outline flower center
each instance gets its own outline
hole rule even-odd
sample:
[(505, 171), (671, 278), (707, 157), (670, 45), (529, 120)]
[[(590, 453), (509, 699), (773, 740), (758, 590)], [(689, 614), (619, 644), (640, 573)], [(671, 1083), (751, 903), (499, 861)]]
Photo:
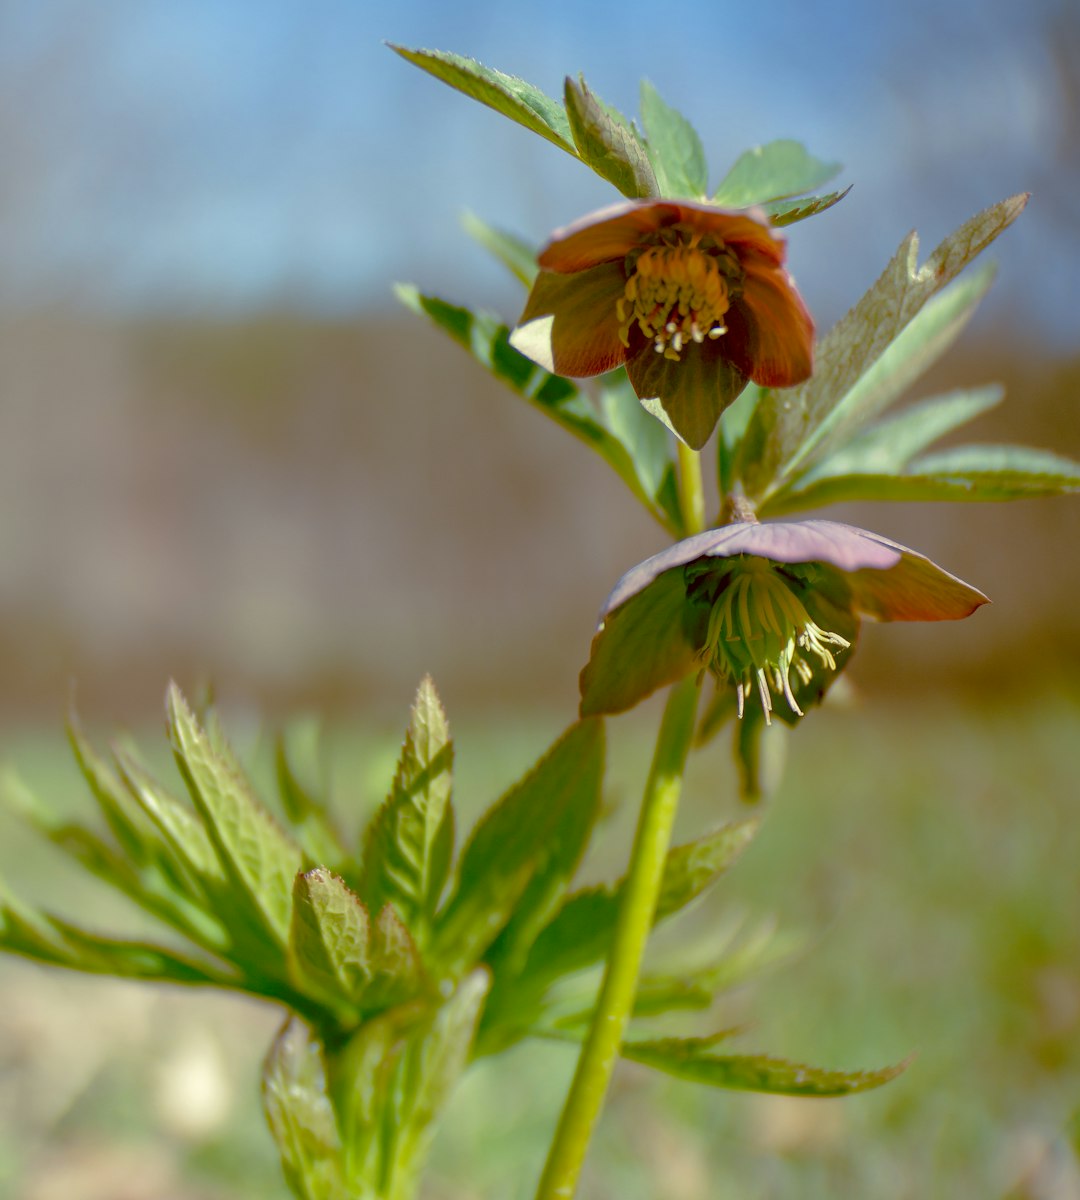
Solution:
[(636, 324), (644, 336), (653, 340), (655, 351), (678, 362), (682, 350), (689, 342), (702, 343), (707, 339), (715, 340), (728, 331), (723, 319), (741, 285), (742, 272), (735, 255), (715, 239), (676, 225), (662, 230), (655, 243), (633, 251), (626, 259), (627, 278), (623, 296), (615, 305), (620, 324), (619, 335), (624, 347), (629, 347), (630, 332)]
[(768, 559), (744, 555), (724, 561), (719, 570), (717, 562), (691, 563), (687, 568), (688, 597), (711, 606), (705, 642), (699, 653), (704, 664), (722, 681), (732, 681), (737, 689), (738, 715), (743, 716), (746, 698), (756, 688), (767, 724), (771, 723), (774, 694), (783, 696), (792, 712), (803, 715), (792, 691), (791, 672), (804, 684), (810, 683), (814, 670), (807, 657), (813, 655), (827, 670), (836, 670), (836, 653), (851, 646), (847, 638), (822, 629), (814, 622), (796, 593), (799, 582)]

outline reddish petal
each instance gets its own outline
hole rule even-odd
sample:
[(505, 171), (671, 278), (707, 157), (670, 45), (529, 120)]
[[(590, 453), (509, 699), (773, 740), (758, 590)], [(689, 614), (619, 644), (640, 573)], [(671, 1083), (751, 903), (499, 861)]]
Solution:
[(626, 352), (619, 338), (620, 325), (615, 306), (623, 294), (625, 283), (621, 263), (607, 263), (571, 276), (542, 271), (534, 284), (518, 326), (511, 335), (510, 342), (518, 350), (546, 369), (560, 375), (577, 378), (600, 374), (622, 363)]
[(783, 262), (786, 254), (786, 244), (769, 223), (766, 215), (759, 209), (729, 210), (702, 205), (680, 204), (680, 222), (720, 239), (741, 258), (753, 257), (776, 267)]
[(655, 351), (652, 343), (648, 343), (627, 362), (627, 372), (636, 393), (642, 400), (658, 400), (666, 415), (668, 424), (687, 445), (700, 450), (708, 440), (721, 414), (737, 397), (746, 385), (745, 375), (724, 357), (720, 349), (721, 339), (700, 344), (691, 343), (683, 348), (679, 362), (669, 359)]
[(804, 381), (811, 375), (813, 367), (813, 322), (790, 276), (783, 268), (764, 263), (755, 257), (743, 261), (746, 272), (743, 295), (732, 305), (727, 317), (729, 331), (727, 352), (740, 369), (756, 383), (769, 387), (787, 387)]
[(907, 620), (920, 621), (963, 619), (989, 600), (982, 592), (947, 572), (916, 552), (904, 548), (900, 563), (892, 569), (884, 572), (861, 570), (848, 577), (857, 609), (867, 615), (883, 621)]
[(674, 203), (653, 201), (641, 203), (630, 202), (609, 206), (555, 231), (547, 245), (539, 252), (538, 261), (542, 269), (562, 274), (578, 272), (605, 262), (621, 260), (650, 233), (680, 220), (680, 206)]

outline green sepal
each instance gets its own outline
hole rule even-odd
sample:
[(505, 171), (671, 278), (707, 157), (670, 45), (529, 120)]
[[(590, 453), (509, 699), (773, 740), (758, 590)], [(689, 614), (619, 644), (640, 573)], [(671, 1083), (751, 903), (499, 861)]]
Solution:
[(708, 184), (705, 152), (700, 138), (690, 122), (677, 110), (667, 104), (648, 80), (642, 80), (640, 87), (640, 103), (642, 122), (646, 136), (646, 149), (656, 177), (660, 194), (665, 197), (682, 197), (699, 200), (706, 195)]
[(299, 1019), (289, 1018), (277, 1035), (264, 1065), (262, 1080), (262, 1097), (265, 1116), (278, 1149), (285, 1178), (293, 1194), (301, 1200), (347, 1200), (355, 1194), (347, 1185), (342, 1168), (342, 1146), (334, 1111), (327, 1093), (321, 1044)]
[(237, 900), (243, 902), (249, 916), (278, 950), (288, 945), (293, 880), (302, 866), (302, 852), (257, 799), (244, 775), (218, 738), (200, 727), (175, 684), (170, 685), (167, 703), (169, 733), (176, 761)]
[(713, 203), (732, 208), (744, 208), (803, 195), (825, 184), (842, 170), (842, 164), (826, 162), (811, 155), (800, 142), (788, 139), (780, 139), (748, 149), (737, 159), (714, 193)]
[(531, 883), (554, 869), (556, 879), (566, 868), (559, 855), (564, 839), (573, 846), (596, 818), (602, 785), (604, 742), (602, 722), (584, 719), (571, 726), (530, 771), (479, 820), (458, 862), (456, 888), (436, 924), (433, 953), (437, 961), (451, 974), (479, 959), (511, 919), (527, 927), (550, 900), (547, 885), (530, 891)]
[(727, 1037), (731, 1031), (724, 1031), (719, 1035), (703, 1038), (672, 1038), (627, 1041), (622, 1048), (622, 1055), (626, 1058), (685, 1080), (720, 1088), (799, 1096), (831, 1097), (865, 1091), (878, 1087), (897, 1077), (907, 1066), (906, 1062), (877, 1070), (865, 1071), (843, 1071), (813, 1067), (766, 1055), (730, 1055), (713, 1053), (713, 1048), (718, 1038)]
[(831, 208), (847, 196), (851, 189), (851, 185), (842, 190), (816, 196), (774, 201), (761, 206), (774, 227), (782, 227), (801, 221)]
[[(580, 389), (570, 381), (547, 372), (509, 345), (509, 329), (491, 314), (476, 312), (421, 293), (411, 285), (398, 284), (394, 289), (399, 300), (409, 309), (427, 318), (466, 349), (491, 374), (601, 456), (608, 463), (652, 516), (674, 537), (682, 536), (673, 504), (673, 478), (665, 478), (656, 494), (649, 491), (631, 451), (616, 435), (603, 426)], [(646, 466), (646, 478), (653, 477)]]
[(423, 946), (449, 872), (454, 840), (454, 816), (451, 802), (453, 749), (446, 715), (430, 677), (425, 677), (419, 685), (389, 796), (370, 823), (365, 838), (359, 894), (371, 912), (380, 912), (386, 904), (391, 904), (419, 943)]
[(463, 227), (468, 234), (503, 264), (527, 289), (531, 287), (539, 271), (537, 260), (537, 248), (523, 239), (490, 225), (471, 212), (466, 212), (462, 218)]
[(624, 195), (631, 198), (653, 197), (659, 195), (659, 187), (644, 143), (637, 131), (618, 111), (602, 102), (587, 86), (582, 78), (576, 81), (567, 76), (564, 92), (564, 102), (571, 132), (581, 160), (603, 178), (612, 184)]
[(577, 156), (566, 114), (558, 102), (533, 85), (521, 79), (487, 67), (473, 59), (448, 52), (422, 49), (410, 49), (391, 43), (386, 43), (392, 51), (450, 86), (545, 138), (567, 152)]
[[(820, 458), (840, 444), (834, 438), (824, 445), (818, 432), (837, 406), (853, 407), (848, 397), (930, 299), (950, 283), (973, 258), (1015, 220), (1027, 202), (1026, 194), (1007, 199), (973, 217), (936, 248), (924, 265), (918, 266), (918, 236), (913, 232), (903, 242), (879, 279), (817, 347), (815, 373), (805, 384), (779, 392), (764, 390), (743, 438), (738, 472), (752, 501), (761, 502), (790, 478), (796, 463), (807, 471), (814, 463), (807, 458), (807, 443), (812, 439)], [(882, 406), (868, 403), (866, 410), (880, 412)], [(892, 362), (898, 370), (903, 369), (894, 354)]]

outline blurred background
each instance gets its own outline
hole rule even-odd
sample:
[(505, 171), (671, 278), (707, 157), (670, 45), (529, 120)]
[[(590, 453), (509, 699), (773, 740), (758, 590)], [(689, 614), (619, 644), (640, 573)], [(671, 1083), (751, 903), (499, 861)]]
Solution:
[[(501, 740), (522, 752), (513, 764), (494, 754), (500, 784), (524, 766), (574, 708), (577, 679), (600, 601), (623, 570), (664, 543), (586, 449), (500, 390), (461, 351), (394, 305), (395, 279), (515, 318), (523, 297), (459, 226), (464, 210), (538, 243), (554, 228), (611, 198), (598, 178), (556, 149), (403, 63), (382, 39), (477, 57), (560, 95), (564, 74), (583, 72), (593, 89), (629, 114), (643, 74), (693, 120), (709, 153), (713, 184), (748, 144), (797, 137), (821, 157), (846, 163), (843, 204), (790, 231), (790, 265), (822, 330), (876, 278), (904, 234), (919, 229), (925, 255), (973, 212), (1009, 194), (1033, 191), (1032, 204), (990, 253), (1001, 265), (991, 295), (959, 343), (912, 395), (1001, 379), (1009, 397), (962, 440), (1021, 441), (1080, 458), (1080, 9), (1073, 0), (766, 1), (684, 9), (628, 1), (10, 0), (0, 6), (0, 745), (50, 797), (78, 790), (59, 766), (56, 734), (72, 683), (95, 724), (157, 724), (166, 678), (211, 682), (241, 711), (374, 721), (376, 742), (359, 793), (374, 803), (392, 762), (395, 729), (423, 671), (483, 747)], [(1075, 502), (833, 508), (825, 514), (869, 526), (926, 552), (996, 602), (961, 627), (868, 629), (850, 675), (873, 702), (857, 714), (825, 714), (793, 760), (818, 765), (738, 879), (762, 913), (785, 911), (817, 935), (834, 918), (795, 1031), (789, 983), (773, 986), (777, 1015), (767, 1029), (777, 1050), (875, 1066), (921, 1045), (933, 1066), (921, 1082), (841, 1110), (732, 1105), (681, 1089), (652, 1133), (659, 1139), (650, 1195), (1080, 1196), (1057, 1140), (1077, 1095), (1080, 1027), (1076, 863), (1080, 517)], [(0, 967), (0, 1112), (31, 1122), (21, 1141), (0, 1139), (0, 1193), (30, 1199), (278, 1194), (254, 1102), (255, 1038), (247, 1007)], [(447, 1179), (431, 1197), (509, 1196), (509, 1166), (493, 1180), (460, 1162), (501, 1113), (496, 1072), (441, 1153)], [(56, 865), (40, 864), (6, 825), (0, 863), (15, 879), (53, 888)], [(756, 1157), (759, 1190), (710, 1191), (720, 1170), (706, 1148)], [(611, 1147), (657, 1109), (633, 1077)], [(537, 1112), (520, 1118), (541, 1144), (560, 1081), (536, 1072)], [(926, 1175), (886, 1184), (887, 1168), (938, 1146)], [(830, 874), (828, 846), (852, 850), (841, 877)], [(983, 1055), (984, 1072), (951, 1091), (966, 1065)], [(955, 806), (943, 833), (939, 791)], [(828, 1030), (842, 1010), (849, 1041)]]

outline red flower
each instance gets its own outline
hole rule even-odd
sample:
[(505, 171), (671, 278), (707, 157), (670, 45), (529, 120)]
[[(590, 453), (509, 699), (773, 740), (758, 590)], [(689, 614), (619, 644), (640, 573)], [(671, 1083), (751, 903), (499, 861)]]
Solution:
[(735, 687), (740, 716), (748, 699), (756, 693), (768, 722), (775, 698), (786, 703), (777, 713), (789, 720), (802, 715), (804, 707), (819, 700), (846, 661), (862, 616), (884, 621), (956, 619), (966, 617), (987, 600), (984, 595), (918, 553), (877, 534), (826, 519), (797, 522), (735, 523), (684, 539), (628, 571), (606, 601), (588, 663), (581, 675), (582, 715), (623, 712), (661, 686), (708, 668), (720, 683)]
[(659, 400), (675, 433), (696, 450), (705, 444), (723, 410), (740, 394), (748, 379), (767, 387), (788, 387), (804, 380), (812, 373), (813, 321), (784, 266), (785, 245), (761, 212), (727, 210), (689, 201), (651, 200), (623, 203), (602, 210), (556, 232), (537, 258), (541, 268), (511, 342), (517, 349), (553, 373), (573, 377), (595, 376), (624, 363), (638, 397)]

